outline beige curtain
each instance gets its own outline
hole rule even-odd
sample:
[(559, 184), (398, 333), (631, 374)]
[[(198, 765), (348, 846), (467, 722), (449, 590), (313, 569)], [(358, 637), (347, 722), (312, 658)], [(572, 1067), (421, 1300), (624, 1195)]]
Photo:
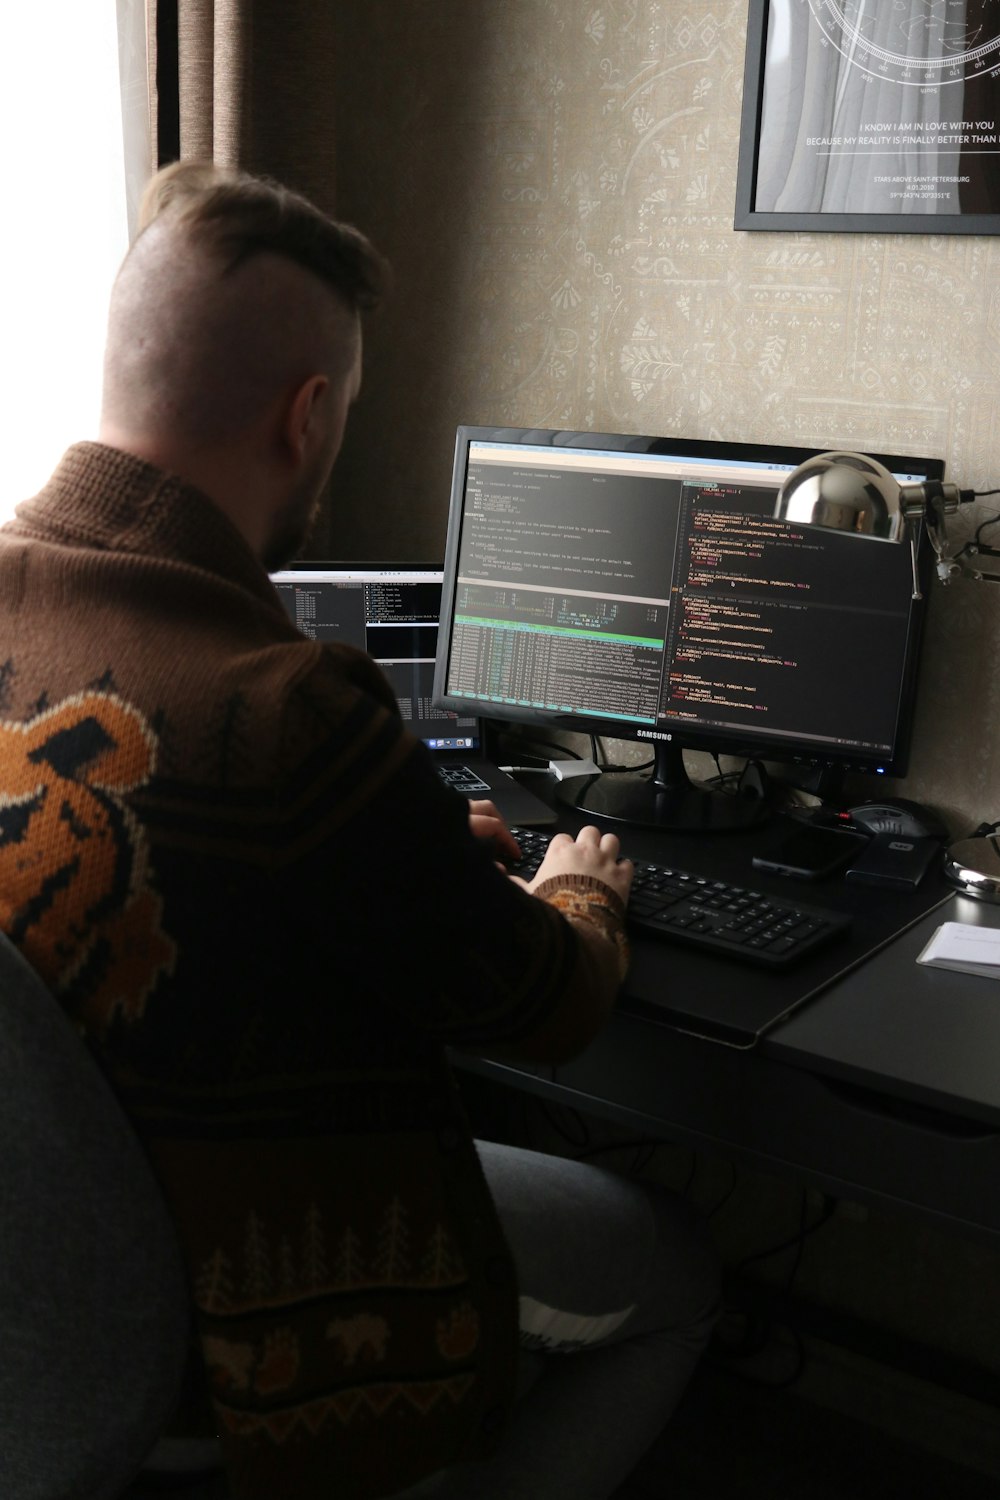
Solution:
[[(157, 48), (177, 52), (176, 83), (180, 158), (202, 158), (271, 175), (311, 197), (321, 207), (332, 211), (334, 196), (335, 89), (333, 72), (335, 56), (332, 0), (164, 0), (147, 0), (151, 79), (157, 87)], [(153, 151), (159, 162), (170, 158), (170, 153), (154, 131)], [(158, 88), (174, 85), (172, 77), (166, 84), (161, 71)]]

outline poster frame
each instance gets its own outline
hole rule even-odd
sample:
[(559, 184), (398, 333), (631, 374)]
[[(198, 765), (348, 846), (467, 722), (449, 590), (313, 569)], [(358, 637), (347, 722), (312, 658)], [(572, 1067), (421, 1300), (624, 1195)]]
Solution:
[[(767, 35), (772, 0), (749, 0), (749, 7), (734, 221), (734, 229), (748, 231), (795, 231), (851, 233), (892, 233), (1000, 235), (1000, 213), (919, 214), (890, 214), (826, 212), (777, 212), (757, 210), (755, 206), (760, 146), (760, 133), (767, 78)], [(995, 69), (985, 70), (997, 78), (1000, 95), (1000, 60)]]

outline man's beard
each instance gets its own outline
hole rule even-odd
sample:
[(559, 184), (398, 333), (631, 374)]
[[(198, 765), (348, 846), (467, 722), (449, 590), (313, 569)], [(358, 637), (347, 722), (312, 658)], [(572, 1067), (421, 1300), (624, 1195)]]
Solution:
[(265, 568), (269, 573), (278, 571), (299, 556), (316, 524), (322, 509), (322, 496), (311, 484), (291, 499), (283, 514), (278, 517), (261, 559)]

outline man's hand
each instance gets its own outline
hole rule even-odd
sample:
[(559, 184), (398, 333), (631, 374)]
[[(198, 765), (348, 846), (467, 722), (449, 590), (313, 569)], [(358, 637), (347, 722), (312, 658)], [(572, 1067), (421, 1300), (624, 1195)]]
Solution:
[(520, 848), (494, 804), (487, 800), (469, 800), (469, 818), (470, 828), (474, 836), (490, 842), (498, 862), (516, 862), (521, 856)]
[(536, 885), (552, 877), (568, 874), (592, 876), (612, 888), (621, 898), (623, 902), (627, 902), (635, 868), (630, 860), (619, 858), (620, 846), (618, 837), (611, 833), (602, 833), (597, 827), (587, 826), (580, 830), (575, 840), (569, 834), (557, 834), (552, 839), (542, 863), (526, 889), (532, 891)]

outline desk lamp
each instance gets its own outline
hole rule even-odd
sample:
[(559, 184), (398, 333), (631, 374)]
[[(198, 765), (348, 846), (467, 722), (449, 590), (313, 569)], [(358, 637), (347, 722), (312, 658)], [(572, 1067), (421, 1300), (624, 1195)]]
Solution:
[[(849, 452), (827, 452), (807, 460), (788, 475), (777, 493), (774, 515), (777, 520), (853, 534), (863, 538), (892, 542), (909, 541), (913, 566), (913, 598), (921, 598), (917, 565), (918, 522), (923, 522), (937, 558), (936, 572), (941, 583), (948, 584), (957, 576), (1000, 582), (1000, 573), (982, 572), (963, 559), (980, 554), (1000, 558), (1000, 549), (980, 542), (981, 534), (987, 522), (978, 529), (972, 542), (950, 552), (944, 517), (986, 492), (962, 491), (955, 484), (934, 480), (902, 485), (882, 464), (867, 456)], [(945, 876), (968, 895), (1000, 902), (1000, 854), (995, 837), (966, 839), (946, 850)]]
[(939, 480), (902, 484), (880, 463), (868, 456), (849, 452), (827, 452), (807, 460), (788, 475), (777, 493), (774, 515), (779, 520), (855, 534), (862, 537), (893, 542), (909, 541), (913, 560), (913, 598), (921, 598), (917, 567), (917, 523), (922, 520), (937, 558), (937, 575), (945, 585), (958, 575), (1000, 582), (1000, 573), (983, 573), (962, 559), (971, 555), (1000, 556), (1000, 550), (980, 542), (981, 526), (974, 541), (950, 553), (944, 517), (978, 498), (979, 493)]

